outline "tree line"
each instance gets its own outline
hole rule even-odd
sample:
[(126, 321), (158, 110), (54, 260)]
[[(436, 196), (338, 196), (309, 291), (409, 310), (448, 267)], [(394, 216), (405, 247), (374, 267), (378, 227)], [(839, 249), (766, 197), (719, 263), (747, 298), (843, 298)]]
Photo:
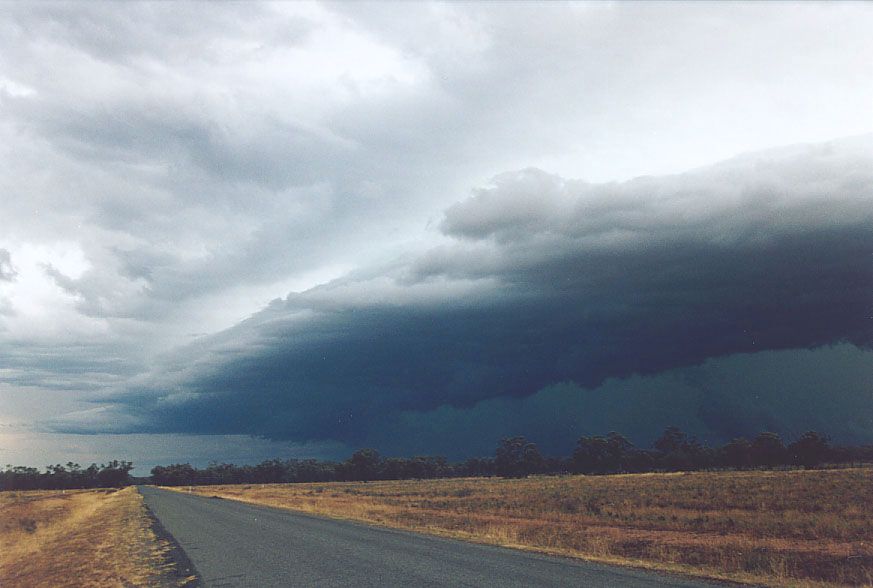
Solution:
[(189, 485), (355, 481), (497, 476), (504, 477), (521, 477), (537, 474), (597, 474), (790, 467), (814, 468), (826, 464), (873, 463), (873, 446), (834, 447), (827, 435), (809, 431), (787, 445), (777, 433), (763, 432), (752, 439), (738, 438), (720, 447), (711, 448), (676, 427), (668, 427), (650, 448), (638, 448), (621, 434), (612, 432), (604, 436), (584, 436), (579, 439), (572, 454), (566, 457), (549, 457), (542, 454), (536, 444), (523, 437), (508, 437), (500, 441), (493, 456), (451, 463), (443, 457), (422, 456), (409, 458), (383, 457), (374, 449), (360, 449), (344, 462), (309, 460), (269, 460), (253, 466), (213, 463), (202, 470), (183, 463), (156, 467), (151, 470), (153, 483), (161, 485)]
[(128, 485), (130, 481), (130, 472), (133, 468), (132, 462), (113, 460), (106, 464), (97, 465), (93, 463), (85, 468), (76, 463), (70, 462), (64, 465), (59, 464), (47, 466), (43, 472), (33, 467), (7, 465), (0, 473), (0, 490), (63, 489), (74, 489), (120, 487)]
[[(187, 463), (153, 467), (150, 477), (136, 482), (169, 486), (190, 485), (356, 481), (498, 476), (505, 477), (521, 477), (537, 474), (599, 474), (703, 470), (795, 467), (814, 468), (826, 464), (873, 463), (873, 446), (833, 446), (828, 436), (814, 431), (808, 431), (787, 445), (777, 433), (763, 432), (751, 439), (737, 438), (722, 446), (711, 448), (676, 427), (668, 427), (650, 448), (638, 448), (623, 435), (613, 432), (600, 436), (580, 437), (572, 454), (565, 457), (545, 457), (535, 444), (524, 437), (509, 437), (501, 440), (492, 456), (451, 463), (442, 456), (418, 456), (409, 458), (383, 457), (373, 448), (360, 449), (344, 461), (327, 461), (311, 459), (268, 460), (255, 465), (212, 463), (203, 469)], [(34, 468), (8, 466), (0, 472), (0, 490), (82, 488), (120, 486), (132, 483), (130, 462), (113, 461), (106, 465), (92, 465), (83, 470), (78, 464), (48, 466), (44, 473)]]

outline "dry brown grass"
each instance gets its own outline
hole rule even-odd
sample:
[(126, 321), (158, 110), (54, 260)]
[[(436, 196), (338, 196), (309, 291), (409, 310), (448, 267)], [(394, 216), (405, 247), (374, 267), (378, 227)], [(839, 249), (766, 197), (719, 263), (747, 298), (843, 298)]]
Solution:
[(166, 555), (168, 546), (154, 536), (140, 494), (133, 487), (120, 490), (91, 490), (0, 492), (0, 586), (43, 587), (73, 587), (162, 586), (178, 584), (170, 577)]
[(540, 477), (518, 480), (487, 479), (194, 487), (198, 493), (472, 540), (618, 563), (673, 570), (719, 578), (779, 586), (873, 585), (873, 469), (846, 469), (825, 471), (740, 472), (553, 477)]

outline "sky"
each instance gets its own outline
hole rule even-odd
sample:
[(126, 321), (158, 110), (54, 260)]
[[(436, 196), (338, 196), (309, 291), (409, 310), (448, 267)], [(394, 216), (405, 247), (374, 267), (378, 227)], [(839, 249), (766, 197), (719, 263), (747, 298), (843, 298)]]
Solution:
[(0, 349), (0, 465), (131, 459), (141, 474), (156, 464), (304, 457), (338, 459), (365, 445), (389, 455), (442, 454), (454, 459), (490, 454), (501, 436), (524, 435), (552, 454), (568, 454), (579, 436), (617, 430), (644, 447), (672, 423), (713, 444), (770, 429), (788, 438), (815, 428), (844, 443), (873, 443), (873, 36), (873, 5), (865, 3), (48, 3), (0, 4)]

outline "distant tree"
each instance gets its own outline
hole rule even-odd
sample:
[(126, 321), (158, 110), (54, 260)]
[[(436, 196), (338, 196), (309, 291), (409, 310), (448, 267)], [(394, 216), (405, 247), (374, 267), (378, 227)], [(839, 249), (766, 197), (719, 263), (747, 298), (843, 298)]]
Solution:
[(781, 437), (777, 433), (771, 432), (762, 432), (752, 441), (750, 452), (753, 465), (771, 467), (786, 463), (787, 454)]
[(285, 475), (288, 469), (288, 463), (277, 459), (263, 461), (253, 468), (252, 475), (252, 481), (256, 483), (276, 483), (285, 481)]
[(221, 463), (213, 461), (203, 470), (197, 470), (194, 476), (196, 483), (203, 484), (233, 484), (253, 481), (253, 475), (249, 475), (248, 466), (239, 466), (229, 463)]
[(797, 465), (801, 465), (807, 468), (812, 468), (821, 464), (827, 461), (831, 458), (832, 453), (828, 436), (813, 431), (809, 431), (805, 433), (788, 447), (788, 453), (793, 463)]
[(183, 464), (174, 464), (167, 466), (157, 466), (151, 469), (151, 475), (153, 482), (158, 485), (174, 486), (195, 484), (197, 478), (195, 470), (189, 463)]
[(868, 464), (873, 463), (873, 445), (862, 445), (860, 446), (834, 446), (830, 448), (830, 454), (829, 461), (836, 463), (843, 463), (857, 465)]
[(3, 479), (2, 490), (23, 490), (41, 488), (50, 488), (50, 486), (45, 485), (38, 469), (32, 467), (7, 465), (3, 473)]
[(573, 471), (580, 473), (594, 473), (599, 474), (626, 471), (634, 450), (632, 443), (618, 433), (610, 432), (606, 437), (596, 436), (582, 437), (577, 441), (577, 445), (572, 458)]
[(591, 474), (594, 473), (605, 473), (609, 467), (607, 465), (609, 457), (606, 439), (601, 436), (583, 436), (578, 439), (577, 444), (572, 456), (573, 471), (577, 473)]
[(495, 453), (495, 469), (498, 476), (505, 477), (522, 477), (542, 471), (543, 458), (535, 444), (527, 441), (525, 437), (519, 436), (517, 437), (505, 438), (500, 441)]
[(296, 466), (295, 471), (295, 478), (291, 481), (300, 482), (323, 482), (338, 479), (338, 464), (331, 462), (325, 462), (312, 459), (301, 460)]
[(634, 448), (627, 453), (624, 457), (624, 463), (627, 471), (636, 473), (643, 472), (650, 472), (656, 470), (656, 456), (652, 452), (640, 449)]
[(429, 479), (441, 477), (445, 476), (448, 471), (448, 464), (446, 458), (441, 456), (416, 456), (406, 461), (404, 470), (406, 478)]
[(557, 475), (566, 474), (572, 471), (568, 459), (550, 456), (543, 456), (542, 464), (539, 473)]
[(495, 474), (495, 467), (494, 460), (489, 458), (469, 458), (460, 466), (459, 471), (460, 475), (472, 477), (487, 476), (491, 476)]
[(403, 458), (386, 458), (382, 465), (382, 478), (390, 480), (395, 480), (404, 479), (406, 467), (406, 460)]
[(664, 432), (653, 444), (654, 448), (664, 454), (683, 451), (686, 447), (688, 443), (688, 436), (676, 426), (669, 426)]
[(123, 487), (129, 483), (129, 473), (134, 468), (131, 462), (114, 460), (106, 464), (101, 466), (96, 476), (97, 486), (102, 487)]
[(696, 438), (688, 436), (677, 427), (669, 426), (653, 445), (659, 454), (657, 460), (659, 466), (664, 469), (676, 471), (685, 470), (695, 470), (707, 467), (713, 463), (714, 459), (712, 451), (698, 442)]
[(375, 449), (369, 448), (357, 450), (347, 461), (346, 464), (346, 473), (349, 480), (359, 480), (366, 481), (379, 478), (382, 461), (380, 455)]
[(624, 436), (614, 431), (610, 431), (606, 437), (612, 452), (617, 455), (622, 455), (634, 448), (633, 444)]
[(734, 439), (720, 449), (719, 457), (722, 464), (729, 467), (743, 469), (752, 465), (751, 452), (752, 444), (746, 439), (741, 437)]

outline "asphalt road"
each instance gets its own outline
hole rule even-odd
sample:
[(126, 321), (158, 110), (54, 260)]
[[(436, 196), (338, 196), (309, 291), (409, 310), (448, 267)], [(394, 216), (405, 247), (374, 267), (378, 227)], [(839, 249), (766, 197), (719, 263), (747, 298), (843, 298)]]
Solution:
[(139, 487), (147, 505), (188, 556), (206, 587), (342, 586), (367, 587), (405, 586), (426, 587), (567, 587), (571, 586), (633, 588), (672, 586), (679, 587), (708, 587), (725, 585), (696, 580), (458, 541), (330, 519), (227, 500), (208, 498), (145, 487)]

